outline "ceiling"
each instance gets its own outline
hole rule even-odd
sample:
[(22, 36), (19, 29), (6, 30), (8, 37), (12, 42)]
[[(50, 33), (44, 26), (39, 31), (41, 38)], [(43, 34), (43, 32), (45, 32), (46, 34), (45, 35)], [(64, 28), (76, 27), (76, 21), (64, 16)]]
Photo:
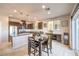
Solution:
[[(38, 20), (42, 19), (43, 20), (44, 19), (57, 17), (62, 15), (66, 15), (71, 13), (75, 4), (73, 3), (42, 3), (44, 4), (40, 3), (8, 3), (10, 4), (6, 3), (7, 4), (0, 3), (0, 13), (1, 15), (10, 16), (15, 18), (24, 19), (22, 20), (27, 20), (27, 18), (30, 20)], [(47, 11), (42, 8), (42, 5), (44, 5), (48, 8), (50, 8), (50, 10), (51, 14), (48, 14)], [(16, 13), (16, 11), (17, 11), (17, 12)]]

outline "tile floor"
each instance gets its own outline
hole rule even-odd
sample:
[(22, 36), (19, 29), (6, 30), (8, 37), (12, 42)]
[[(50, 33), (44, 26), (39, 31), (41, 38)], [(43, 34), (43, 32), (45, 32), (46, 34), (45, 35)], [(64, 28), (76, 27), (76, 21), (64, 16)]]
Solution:
[[(64, 45), (58, 42), (53, 40), (52, 43), (52, 55), (50, 52), (49, 56), (75, 56), (75, 52)], [(27, 51), (27, 46), (25, 46), (27, 45), (23, 46), (19, 48), (15, 49), (11, 48), (8, 48), (0, 49), (0, 56), (29, 56), (27, 55), (28, 51), (27, 53), (28, 49)], [(42, 54), (43, 56), (47, 56), (47, 54), (43, 52)]]

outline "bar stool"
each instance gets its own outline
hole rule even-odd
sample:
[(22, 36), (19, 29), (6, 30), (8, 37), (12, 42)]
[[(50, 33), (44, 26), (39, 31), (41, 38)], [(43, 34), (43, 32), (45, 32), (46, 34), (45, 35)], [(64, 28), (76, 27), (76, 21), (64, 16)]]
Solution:
[(31, 55), (37, 56), (41, 56), (41, 45), (40, 41), (36, 41), (33, 37), (29, 37), (28, 40), (28, 55), (32, 56)]
[[(48, 43), (48, 39), (44, 39), (44, 42), (42, 44), (42, 49), (43, 47), (42, 51), (46, 53), (47, 53), (48, 57), (49, 56), (49, 52)], [(45, 49), (46, 47), (46, 51)]]

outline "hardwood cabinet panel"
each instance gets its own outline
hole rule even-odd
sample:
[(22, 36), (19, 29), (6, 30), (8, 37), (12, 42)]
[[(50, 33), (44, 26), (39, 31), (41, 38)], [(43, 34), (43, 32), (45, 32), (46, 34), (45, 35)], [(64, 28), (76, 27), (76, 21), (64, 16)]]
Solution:
[(9, 25), (16, 26), (20, 26), (22, 25), (18, 22), (9, 21)]
[(33, 29), (34, 27), (33, 28), (33, 23), (29, 24), (28, 25), (28, 29)]
[(38, 29), (42, 29), (43, 27), (43, 22), (39, 22), (38, 25)]

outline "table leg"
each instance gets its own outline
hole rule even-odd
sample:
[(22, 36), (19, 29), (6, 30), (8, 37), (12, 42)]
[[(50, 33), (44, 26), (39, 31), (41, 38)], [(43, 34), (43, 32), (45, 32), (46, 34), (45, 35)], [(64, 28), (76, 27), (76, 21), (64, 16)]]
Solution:
[(52, 41), (49, 35), (49, 39), (50, 43), (49, 41), (50, 45), (50, 51), (52, 54)]
[(42, 48), (41, 42), (40, 40), (39, 45), (39, 56), (43, 55), (42, 54), (41, 51), (42, 53), (41, 46)]

